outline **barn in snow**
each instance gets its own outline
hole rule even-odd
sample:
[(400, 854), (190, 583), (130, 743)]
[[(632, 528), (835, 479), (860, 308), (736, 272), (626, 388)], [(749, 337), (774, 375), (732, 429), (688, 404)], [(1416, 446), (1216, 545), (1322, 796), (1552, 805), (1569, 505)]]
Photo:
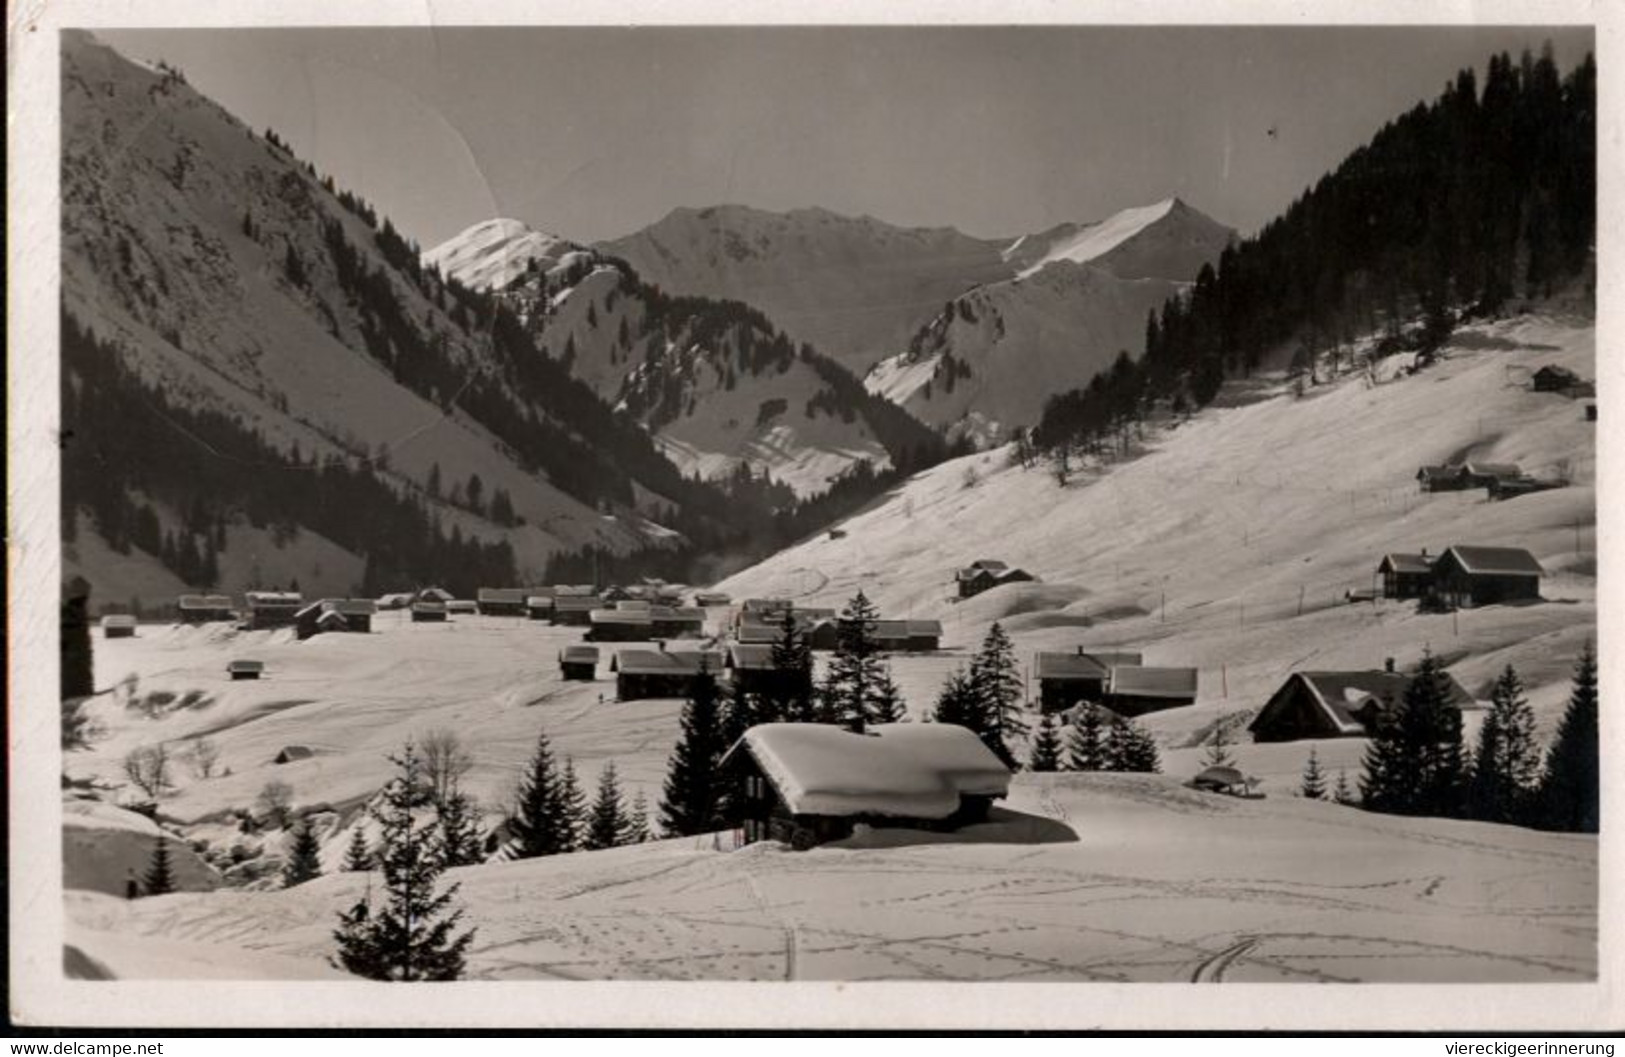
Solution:
[(553, 614), (554, 596), (552, 588), (546, 587), (531, 588), (527, 593), (524, 604), (526, 615), (530, 620), (551, 622)]
[(564, 648), (559, 655), (559, 661), (562, 678), (567, 681), (592, 681), (596, 679), (596, 668), (599, 661), (599, 651), (597, 647), (582, 645), (571, 645)]
[(593, 642), (648, 642), (655, 637), (653, 618), (648, 609), (623, 609), (618, 608), (594, 609), (589, 612), (589, 629), (586, 637)]
[(1198, 670), (1194, 668), (1133, 665), (1118, 665), (1113, 667), (1101, 704), (1118, 716), (1136, 717), (1152, 712), (1193, 705), (1198, 695)]
[(302, 596), (296, 592), (254, 591), (244, 595), (248, 613), (248, 627), (257, 630), (293, 626), (298, 612), (303, 606)]
[(655, 636), (659, 638), (698, 638), (703, 635), (705, 618), (704, 609), (655, 605), (649, 611)]
[(1113, 669), (1120, 666), (1140, 666), (1143, 662), (1143, 655), (1137, 652), (1117, 651), (1087, 651), (1079, 646), (1074, 652), (1040, 652), (1035, 657), (1034, 674), (1040, 685), (1041, 710), (1046, 714), (1062, 712), (1081, 702), (1102, 703), (1105, 698)]
[(949, 724), (883, 724), (860, 734), (826, 724), (778, 723), (753, 726), (722, 758), (724, 778), (736, 788), (744, 841), (777, 840), (799, 849), (852, 835), (856, 824), (945, 831), (985, 820), (992, 802), (1007, 795), (1011, 773), (976, 735), (965, 728)]
[(220, 621), (229, 621), (235, 619), (236, 615), (230, 598), (224, 595), (210, 595), (187, 594), (179, 596), (177, 604), (178, 620), (184, 624), (197, 624)]
[(134, 616), (127, 614), (113, 614), (102, 617), (100, 623), (104, 638), (109, 639), (129, 637), (134, 637), (136, 633), (137, 622)]
[(799, 672), (777, 668), (773, 662), (773, 646), (769, 644), (755, 644), (733, 643), (727, 647), (725, 664), (735, 692), (749, 694), (765, 694), (801, 692), (810, 691), (812, 682), (812, 671)]
[(992, 588), (1009, 583), (1035, 581), (1036, 577), (1020, 568), (1011, 568), (1002, 560), (980, 559), (955, 572), (955, 579), (958, 590), (958, 596), (962, 599), (972, 597)]
[(552, 614), (552, 624), (556, 626), (590, 626), (593, 611), (603, 608), (604, 602), (596, 595), (566, 595), (561, 593), (554, 596)]
[(412, 603), (410, 610), (410, 617), (412, 622), (446, 622), (448, 618), (448, 606), (445, 602), (426, 600), (420, 600)]
[(628, 701), (652, 698), (687, 697), (702, 669), (714, 674), (722, 672), (722, 656), (715, 651), (674, 651), (646, 649), (624, 649), (616, 652), (611, 662), (611, 671), (616, 672), (617, 700)]
[(482, 588), (477, 591), (477, 602), (480, 615), (493, 616), (525, 616), (528, 591), (521, 588)]
[(1519, 548), (1456, 545), (1448, 548), (1433, 565), (1433, 588), (1447, 605), (1474, 606), (1521, 601), (1539, 601), (1543, 568), (1529, 551)]
[(234, 681), (247, 680), (258, 680), (263, 675), (265, 665), (259, 660), (240, 659), (228, 662), (227, 670), (230, 679)]
[(1424, 547), (1419, 554), (1393, 553), (1385, 555), (1377, 568), (1377, 572), (1382, 582), (1382, 597), (1393, 599), (1410, 599), (1423, 597), (1430, 590), (1433, 580), (1433, 558)]
[(297, 638), (303, 640), (324, 632), (346, 632), (367, 633), (371, 631), (372, 617), (376, 611), (375, 601), (368, 599), (324, 599), (308, 604), (296, 613), (294, 624)]
[[(1391, 659), (1384, 670), (1294, 672), (1266, 703), (1247, 728), (1255, 742), (1280, 742), (1307, 739), (1369, 736), (1384, 719), (1387, 712), (1402, 702), (1412, 676), (1395, 671)], [(1445, 673), (1450, 703), (1458, 708), (1472, 706), (1473, 700), (1454, 678)]]

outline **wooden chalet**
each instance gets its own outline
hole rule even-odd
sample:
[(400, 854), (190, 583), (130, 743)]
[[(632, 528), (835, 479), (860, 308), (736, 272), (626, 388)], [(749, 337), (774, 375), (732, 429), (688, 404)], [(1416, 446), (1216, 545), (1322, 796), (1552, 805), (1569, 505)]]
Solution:
[(674, 607), (658, 605), (652, 607), (649, 611), (653, 624), (654, 633), (657, 638), (667, 639), (698, 638), (704, 634), (705, 614), (704, 609)]
[(728, 646), (724, 665), (735, 692), (749, 694), (786, 694), (797, 691), (811, 690), (812, 671), (799, 672), (777, 668), (773, 662), (773, 645), (732, 643)]
[(1433, 589), (1445, 604), (1455, 606), (1474, 606), (1540, 599), (1540, 580), (1544, 569), (1529, 551), (1519, 548), (1457, 545), (1448, 548), (1433, 565)]
[(1382, 581), (1382, 596), (1391, 599), (1406, 599), (1421, 598), (1431, 590), (1433, 579), (1433, 565), (1435, 558), (1424, 548), (1419, 554), (1391, 553), (1384, 556), (1376, 570)]
[(415, 601), (430, 601), (448, 604), (454, 600), (454, 596), (449, 592), (437, 587), (429, 587), (418, 591), (415, 596)]
[(693, 597), (693, 603), (695, 607), (704, 608), (719, 608), (731, 606), (732, 602), (731, 597), (725, 593), (713, 592), (698, 592)]
[(446, 602), (446, 607), (449, 614), (473, 615), (478, 613), (478, 605), (475, 600), (467, 599), (453, 599)]
[(449, 618), (448, 604), (444, 602), (427, 600), (417, 600), (410, 606), (410, 618), (413, 623), (426, 622), (446, 622)]
[(603, 609), (603, 601), (594, 595), (581, 596), (575, 595), (555, 595), (552, 613), (552, 624), (556, 626), (591, 626), (593, 611)]
[(726, 752), (721, 764), (725, 779), (736, 787), (743, 841), (777, 840), (799, 850), (850, 836), (857, 825), (947, 831), (986, 820), (993, 801), (1008, 795), (1010, 772), (974, 733), (955, 724), (879, 724), (860, 734), (829, 724), (775, 723), (753, 726)]
[(528, 592), (521, 588), (480, 588), (477, 593), (478, 610), (481, 615), (492, 616), (526, 616), (526, 603)]
[(600, 655), (597, 647), (584, 645), (570, 645), (561, 650), (558, 657), (562, 679), (569, 681), (592, 681), (596, 679), (596, 671)]
[(985, 559), (980, 559), (963, 568), (956, 571), (955, 578), (960, 599), (969, 598), (995, 587), (1010, 583), (1036, 581), (1035, 577), (1021, 568), (1012, 568), (1002, 561)]
[(616, 674), (617, 700), (626, 701), (654, 698), (678, 698), (687, 696), (702, 669), (719, 675), (722, 670), (722, 655), (713, 651), (674, 651), (646, 649), (624, 649), (616, 652), (611, 661), (611, 671)]
[(1461, 476), (1459, 466), (1451, 465), (1425, 465), (1419, 468), (1415, 476), (1421, 491), (1427, 493), (1461, 490), (1466, 487)]
[(1033, 674), (1039, 683), (1041, 711), (1046, 714), (1061, 712), (1083, 702), (1103, 704), (1115, 668), (1142, 665), (1144, 656), (1140, 653), (1121, 651), (1100, 651), (1088, 652), (1081, 646), (1073, 652), (1041, 652), (1036, 655)]
[(248, 680), (259, 680), (264, 672), (264, 666), (263, 662), (256, 660), (241, 659), (230, 661), (227, 666), (228, 677), (233, 681)]
[(609, 608), (602, 608), (589, 611), (588, 640), (595, 642), (646, 642), (655, 639), (653, 619), (648, 610)]
[(230, 621), (235, 619), (236, 615), (231, 599), (224, 595), (186, 594), (179, 596), (177, 603), (178, 620), (184, 624), (198, 624), (221, 621)]
[(132, 637), (136, 635), (137, 623), (135, 616), (127, 614), (111, 614), (101, 618), (100, 625), (104, 638), (109, 639)]
[(1120, 717), (1136, 717), (1152, 712), (1193, 705), (1198, 695), (1198, 670), (1194, 668), (1133, 665), (1116, 665), (1111, 668), (1111, 674), (1101, 704)]
[(921, 620), (911, 619), (907, 621), (907, 648), (909, 652), (933, 652), (939, 649), (943, 630), (941, 622), (936, 620)]
[(524, 606), (526, 615), (530, 620), (551, 622), (553, 614), (554, 602), (554, 596), (550, 588), (532, 588), (526, 595)]
[(324, 632), (343, 632), (370, 633), (372, 616), (376, 613), (376, 603), (370, 599), (325, 599), (310, 603), (296, 613), (294, 623), (297, 638), (303, 640)]
[[(1255, 742), (1281, 742), (1305, 739), (1369, 736), (1402, 701), (1413, 676), (1394, 671), (1391, 660), (1385, 670), (1353, 671), (1294, 672), (1268, 700), (1247, 728)], [(1453, 677), (1445, 673), (1449, 703), (1458, 708), (1470, 707), (1474, 701)]]
[(293, 626), (297, 615), (304, 605), (302, 596), (295, 592), (262, 592), (256, 591), (245, 594), (245, 601), (248, 613), (247, 622), (249, 628), (257, 630)]

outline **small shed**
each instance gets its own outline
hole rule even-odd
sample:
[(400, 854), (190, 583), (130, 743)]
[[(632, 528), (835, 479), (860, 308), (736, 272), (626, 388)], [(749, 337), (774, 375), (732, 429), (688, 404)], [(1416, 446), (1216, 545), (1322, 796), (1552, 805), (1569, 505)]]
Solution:
[(1384, 556), (1377, 569), (1383, 585), (1382, 596), (1392, 599), (1407, 599), (1420, 598), (1431, 589), (1434, 558), (1424, 548), (1418, 553), (1390, 553)]
[(428, 587), (417, 592), (416, 601), (427, 601), (438, 602), (443, 604), (453, 602), (454, 596), (449, 592), (437, 587)]
[(1198, 694), (1198, 669), (1185, 667), (1161, 667), (1138, 665), (1114, 665), (1101, 704), (1119, 716), (1130, 718), (1153, 712), (1194, 704)]
[(245, 595), (249, 628), (257, 630), (293, 626), (298, 613), (303, 606), (303, 597), (296, 592), (253, 591)]
[(1525, 475), (1514, 478), (1499, 479), (1489, 486), (1489, 498), (1497, 502), (1543, 491), (1566, 487), (1563, 481), (1543, 479)]
[(567, 681), (593, 681), (596, 677), (596, 670), (600, 655), (597, 647), (583, 645), (570, 645), (560, 651), (559, 658), (561, 677)]
[(1511, 602), (1539, 600), (1543, 568), (1530, 552), (1521, 548), (1489, 546), (1456, 545), (1447, 549), (1434, 565), (1434, 589), (1447, 605), (1474, 606)]
[(411, 621), (415, 623), (424, 622), (447, 622), (449, 614), (447, 603), (437, 601), (421, 600), (413, 603), (411, 607)]
[(527, 592), (521, 588), (482, 588), (477, 591), (478, 610), (481, 615), (494, 616), (524, 616), (526, 611)]
[(591, 642), (648, 642), (655, 637), (653, 620), (648, 610), (624, 610), (618, 609), (594, 609), (589, 612), (590, 627), (587, 636)]
[(412, 592), (393, 592), (379, 596), (376, 600), (376, 604), (379, 611), (394, 611), (406, 609), (412, 602), (414, 597)]
[(230, 597), (223, 595), (186, 594), (179, 596), (177, 603), (178, 620), (184, 624), (198, 624), (212, 622), (234, 620), (236, 615)]
[(1546, 365), (1534, 372), (1532, 379), (1532, 389), (1537, 392), (1552, 392), (1563, 393), (1576, 386), (1580, 385), (1582, 380), (1578, 374), (1567, 368), (1555, 365)]
[(1237, 796), (1246, 796), (1250, 794), (1253, 782), (1240, 771), (1232, 766), (1209, 766), (1196, 775), (1189, 784), (1195, 789)]
[(733, 786), (740, 816), (736, 821), (746, 842), (775, 839), (799, 850), (851, 835), (856, 825), (948, 831), (985, 820), (993, 801), (1007, 796), (1011, 772), (971, 730), (952, 724), (883, 724), (858, 734), (830, 724), (774, 723), (752, 726), (725, 755), (721, 765), (725, 780)]
[(372, 599), (338, 599), (331, 602), (330, 609), (343, 617), (345, 622), (344, 630), (360, 633), (370, 633), (372, 618), (376, 612), (376, 605)]
[(699, 592), (694, 595), (693, 601), (695, 606), (700, 608), (727, 607), (732, 604), (731, 597), (725, 593), (715, 592)]
[[(1282, 742), (1306, 739), (1369, 736), (1395, 706), (1401, 703), (1413, 676), (1395, 671), (1391, 661), (1385, 669), (1358, 671), (1314, 671), (1293, 673), (1268, 700), (1247, 728), (1255, 742)], [(1448, 701), (1456, 708), (1470, 707), (1474, 701), (1453, 677), (1446, 673)]]
[(478, 612), (477, 601), (465, 599), (454, 599), (446, 602), (447, 611), (451, 614), (472, 615)]
[(302, 745), (287, 745), (282, 748), (273, 760), (274, 763), (280, 765), (313, 758), (316, 753), (310, 747)]
[(812, 672), (777, 668), (773, 660), (774, 646), (734, 643), (729, 646), (726, 653), (725, 666), (730, 675), (732, 685), (736, 693), (759, 695), (775, 695), (809, 691), (811, 687)]
[(231, 681), (250, 680), (259, 680), (264, 672), (264, 663), (258, 660), (240, 659), (231, 661), (227, 664), (227, 671)]
[(555, 595), (552, 616), (552, 623), (557, 626), (589, 626), (592, 622), (592, 612), (602, 608), (602, 600), (595, 595), (580, 596), (559, 594)]
[(531, 592), (525, 599), (525, 611), (528, 618), (533, 621), (552, 621), (554, 607), (554, 597), (550, 592), (546, 593)]
[(756, 614), (767, 618), (793, 608), (793, 604), (790, 600), (778, 598), (749, 598), (744, 601), (742, 608), (744, 614)]
[(1459, 470), (1463, 489), (1475, 489), (1479, 488), (1492, 489), (1500, 482), (1515, 480), (1523, 476), (1521, 468), (1516, 464), (1467, 462)]
[(1465, 485), (1460, 473), (1460, 467), (1455, 465), (1424, 465), (1419, 468), (1415, 476), (1421, 491), (1427, 493), (1462, 490)]
[(685, 698), (692, 689), (694, 681), (702, 670), (714, 673), (722, 672), (722, 656), (715, 651), (677, 651), (638, 649), (624, 649), (616, 652), (611, 662), (611, 670), (617, 674), (617, 700), (625, 701), (653, 698)]
[(371, 620), (377, 609), (372, 599), (335, 599), (314, 601), (296, 612), (294, 623), (297, 638), (304, 640), (323, 632), (350, 632), (367, 633), (371, 631)]
[(943, 630), (941, 622), (937, 620), (921, 620), (911, 619), (906, 622), (907, 626), (907, 649), (911, 652), (932, 652), (939, 649)]
[(111, 614), (101, 618), (100, 625), (105, 639), (110, 639), (132, 637), (136, 635), (137, 623), (135, 616), (127, 614)]

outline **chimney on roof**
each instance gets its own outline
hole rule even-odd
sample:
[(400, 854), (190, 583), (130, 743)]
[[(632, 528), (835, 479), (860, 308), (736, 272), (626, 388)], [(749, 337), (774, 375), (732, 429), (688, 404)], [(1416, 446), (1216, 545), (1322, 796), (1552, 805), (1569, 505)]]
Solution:
[(1385, 659), (1385, 671), (1388, 673), (1394, 673), (1396, 670), (1396, 665), (1395, 658), (1390, 656)]
[(662, 639), (655, 639), (654, 642), (660, 652), (666, 652), (666, 640)]
[(1076, 648), (1076, 652), (1078, 656), (1083, 656), (1085, 653), (1084, 647), (1080, 645)]
[(1423, 546), (1420, 551), (1421, 557), (1425, 558), (1428, 557), (1428, 551), (1427, 547)]

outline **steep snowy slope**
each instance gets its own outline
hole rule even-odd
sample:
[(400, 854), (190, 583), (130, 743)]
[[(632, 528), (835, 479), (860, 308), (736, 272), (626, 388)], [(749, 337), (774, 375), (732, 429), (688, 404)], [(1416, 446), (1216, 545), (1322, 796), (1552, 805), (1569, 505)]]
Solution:
[[(257, 434), (268, 455), (265, 466), (244, 466), (249, 475), (279, 465), (296, 444), (306, 459), (341, 458), (354, 467), (369, 463), (397, 491), (416, 496), (465, 539), (510, 543), (520, 568), (538, 569), (549, 553), (591, 542), (620, 551), (645, 542), (633, 519), (610, 520), (536, 471), (533, 455), (494, 435), (490, 407), (530, 403), (494, 365), (488, 336), (456, 319), (458, 307), (418, 275), (406, 244), (355, 198), (341, 197), (281, 147), (259, 136), (189, 87), (178, 73), (139, 66), (77, 31), (63, 36), (63, 301), (65, 313), (118, 347), (121, 363), (173, 406), (209, 410)], [(428, 495), (431, 477), (459, 487), (477, 475), (488, 495), (503, 489), (523, 524), (503, 526)], [(359, 556), (298, 573), (307, 591), (349, 592)], [(228, 548), (222, 556), (226, 584), (236, 587), (251, 578), (246, 549)], [(408, 384), (408, 371), (431, 363), (451, 380), (444, 388)], [(572, 408), (532, 402), (526, 414), (571, 424)], [(477, 415), (454, 402), (477, 392), (484, 398)], [(155, 505), (166, 529), (178, 528), (178, 511)], [(348, 275), (341, 278), (336, 246), (349, 248)], [(93, 582), (108, 578), (107, 568), (85, 568)], [(139, 550), (119, 561), (150, 562)]]
[[(941, 464), (842, 524), (842, 538), (814, 538), (718, 585), (736, 598), (790, 593), (812, 604), (839, 604), (861, 587), (888, 614), (943, 617), (952, 642), (970, 645), (992, 619), (1004, 619), (1023, 653), (1087, 645), (1142, 649), (1159, 662), (1201, 667), (1199, 705), (1153, 716), (1149, 722), (1173, 744), (1223, 713), (1255, 710), (1296, 666), (1373, 668), (1389, 656), (1412, 665), (1426, 645), (1446, 658), (1465, 687), (1483, 697), (1496, 670), (1512, 661), (1523, 674), (1548, 730), (1561, 708), (1574, 656), (1596, 628), (1594, 430), (1574, 400), (1528, 390), (1529, 372), (1551, 362), (1593, 377), (1595, 332), (1587, 321), (1523, 318), (1466, 328), (1432, 369), (1374, 385), (1354, 374), (1296, 400), (1279, 381), (1249, 404), (1209, 409), (1186, 423), (1165, 420), (1147, 435), (1143, 455), (1100, 472), (1076, 470), (1063, 488), (1046, 464), (1022, 470), (1007, 448)], [(1424, 616), (1412, 603), (1345, 604), (1347, 591), (1371, 588), (1377, 563), (1389, 551), (1441, 550), (1454, 542), (1528, 547), (1546, 567), (1543, 604)], [(1519, 464), (1532, 475), (1571, 477), (1572, 486), (1492, 504), (1482, 491), (1419, 495), (1413, 476), (1418, 465), (1465, 457)], [(999, 558), (1040, 576), (1043, 585), (1008, 585), (962, 603), (953, 602), (953, 570), (979, 558)]]
[[(480, 930), (469, 954), (469, 977), (485, 980), (947, 980), (1257, 982), (1579, 981), (1596, 977), (1597, 839), (1481, 824), (1372, 815), (1336, 805), (1289, 800), (1243, 801), (1182, 789), (1171, 779), (1143, 775), (1022, 775), (991, 821), (950, 835), (898, 830), (867, 833), (801, 854), (765, 843), (726, 853), (707, 837), (452, 871), (469, 924)], [(215, 964), (235, 975), (248, 966), (272, 979), (315, 972), (331, 952), (333, 923), (368, 884), (361, 875), (339, 873), (286, 892), (187, 894), (128, 902), (88, 893), (69, 893), (70, 939), (85, 955), (127, 976), (167, 976), (174, 972), (143, 949), (176, 954), (188, 969)]]
[(476, 224), (423, 254), (424, 262), (473, 289), (501, 289), (533, 267), (547, 269), (556, 266), (564, 255), (581, 248), (567, 240), (532, 229), (522, 221), (509, 218), (497, 218)]
[(1123, 211), (1095, 225), (1065, 225), (1015, 241), (1003, 253), (1018, 275), (962, 294), (912, 336), (905, 350), (874, 365), (864, 383), (932, 425), (986, 444), (999, 442), (1012, 428), (1035, 423), (1048, 396), (1084, 384), (1123, 351), (1137, 357), (1143, 350), (1146, 316), (1195, 278), (1204, 264), (1214, 264), (1235, 233), (1176, 198)]
[(1000, 256), (1001, 242), (977, 239), (950, 228), (897, 228), (870, 217), (848, 217), (817, 208), (772, 213), (735, 204), (700, 209), (680, 208), (646, 229), (603, 244), (603, 249), (632, 263), (649, 281), (670, 292), (739, 300), (760, 308), (797, 343), (806, 342), (859, 374), (897, 347), (949, 299), (978, 284), (1010, 276), (1012, 269)]

